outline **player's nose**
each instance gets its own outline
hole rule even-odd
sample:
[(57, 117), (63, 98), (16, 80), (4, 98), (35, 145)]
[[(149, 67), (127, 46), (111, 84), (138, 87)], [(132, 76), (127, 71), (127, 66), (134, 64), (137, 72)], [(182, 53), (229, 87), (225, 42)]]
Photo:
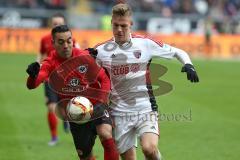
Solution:
[(64, 48), (68, 48), (68, 43), (66, 41), (63, 45)]
[(117, 29), (118, 32), (121, 32), (122, 30), (121, 26), (118, 26)]

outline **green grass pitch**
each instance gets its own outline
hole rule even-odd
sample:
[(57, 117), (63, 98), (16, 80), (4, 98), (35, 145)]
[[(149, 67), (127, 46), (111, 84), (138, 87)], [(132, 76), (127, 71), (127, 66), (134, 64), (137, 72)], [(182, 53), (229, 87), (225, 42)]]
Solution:
[[(156, 60), (168, 68), (168, 72), (160, 78), (172, 84), (174, 88), (171, 92), (163, 96), (157, 97), (160, 111), (166, 117), (161, 117), (160, 126), (160, 130), (161, 134), (159, 144), (159, 148), (161, 152), (166, 160), (238, 160), (240, 156), (240, 118), (239, 120), (240, 104), (239, 92), (240, 86), (239, 61), (224, 61), (202, 60), (195, 60), (194, 62), (200, 78), (200, 84), (192, 84), (186, 80), (186, 75), (180, 72), (181, 65), (175, 60), (170, 61), (166, 60)], [(63, 133), (62, 124), (59, 120), (59, 124), (60, 143), (55, 147), (48, 147), (47, 143), (50, 138), (46, 118), (46, 108), (44, 104), (43, 90), (41, 86), (35, 90), (29, 91), (25, 86), (26, 76), (25, 69), (30, 62), (34, 61), (34, 56), (30, 55), (0, 54), (0, 74), (1, 72), (0, 84), (0, 160), (62, 160), (77, 159), (72, 140), (71, 135)], [(94, 151), (99, 160), (103, 160), (103, 149), (97, 139)], [(138, 148), (138, 159), (143, 160), (140, 148)]]

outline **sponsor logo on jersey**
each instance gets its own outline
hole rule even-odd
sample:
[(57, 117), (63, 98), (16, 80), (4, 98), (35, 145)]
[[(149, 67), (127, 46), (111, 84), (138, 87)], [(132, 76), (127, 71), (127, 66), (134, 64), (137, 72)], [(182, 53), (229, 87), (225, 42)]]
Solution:
[(131, 71), (135, 73), (139, 71), (140, 69), (140, 65), (136, 63), (134, 64), (132, 64), (130, 68)]
[(76, 87), (68, 86), (70, 87), (65, 87), (61, 88), (61, 91), (66, 94), (72, 93), (70, 94), (78, 93), (82, 93), (83, 91), (88, 89), (89, 87), (89, 85), (81, 86), (80, 85)]
[(133, 52), (134, 56), (139, 59), (141, 56), (141, 50), (137, 50)]
[(129, 73), (129, 72), (133, 72), (135, 73), (139, 71), (140, 69), (140, 65), (136, 63), (133, 64), (121, 65), (112, 66), (112, 74), (115, 76), (121, 75), (125, 75)]
[(121, 75), (125, 75), (129, 73), (129, 65), (116, 65), (118, 66), (113, 66), (112, 69), (112, 74), (115, 76)]

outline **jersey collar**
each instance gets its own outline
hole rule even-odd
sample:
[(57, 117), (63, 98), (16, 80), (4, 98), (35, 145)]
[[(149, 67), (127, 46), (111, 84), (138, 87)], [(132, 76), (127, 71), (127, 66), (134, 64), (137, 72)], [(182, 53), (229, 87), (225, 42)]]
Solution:
[(114, 36), (113, 38), (114, 44), (115, 42), (119, 47), (119, 48), (126, 49), (130, 48), (132, 45), (132, 35), (130, 32), (130, 37), (129, 41), (124, 43), (125, 44), (120, 45), (117, 43), (116, 43), (115, 38)]

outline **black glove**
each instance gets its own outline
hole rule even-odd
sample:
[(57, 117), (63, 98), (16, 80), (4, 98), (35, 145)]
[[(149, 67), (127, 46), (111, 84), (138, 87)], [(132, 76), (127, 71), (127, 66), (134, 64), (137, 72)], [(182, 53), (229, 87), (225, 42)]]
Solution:
[(27, 67), (26, 71), (29, 75), (31, 78), (36, 78), (39, 72), (40, 68), (40, 64), (38, 62), (35, 62), (31, 63), (29, 66), (28, 64), (28, 69)]
[(96, 58), (98, 53), (98, 51), (94, 48), (89, 48), (85, 50), (88, 50), (89, 54), (93, 57)]
[(186, 72), (187, 74), (187, 79), (191, 81), (192, 82), (199, 82), (199, 79), (197, 74), (193, 66), (194, 65), (189, 64), (185, 64), (182, 68), (181, 72)]

